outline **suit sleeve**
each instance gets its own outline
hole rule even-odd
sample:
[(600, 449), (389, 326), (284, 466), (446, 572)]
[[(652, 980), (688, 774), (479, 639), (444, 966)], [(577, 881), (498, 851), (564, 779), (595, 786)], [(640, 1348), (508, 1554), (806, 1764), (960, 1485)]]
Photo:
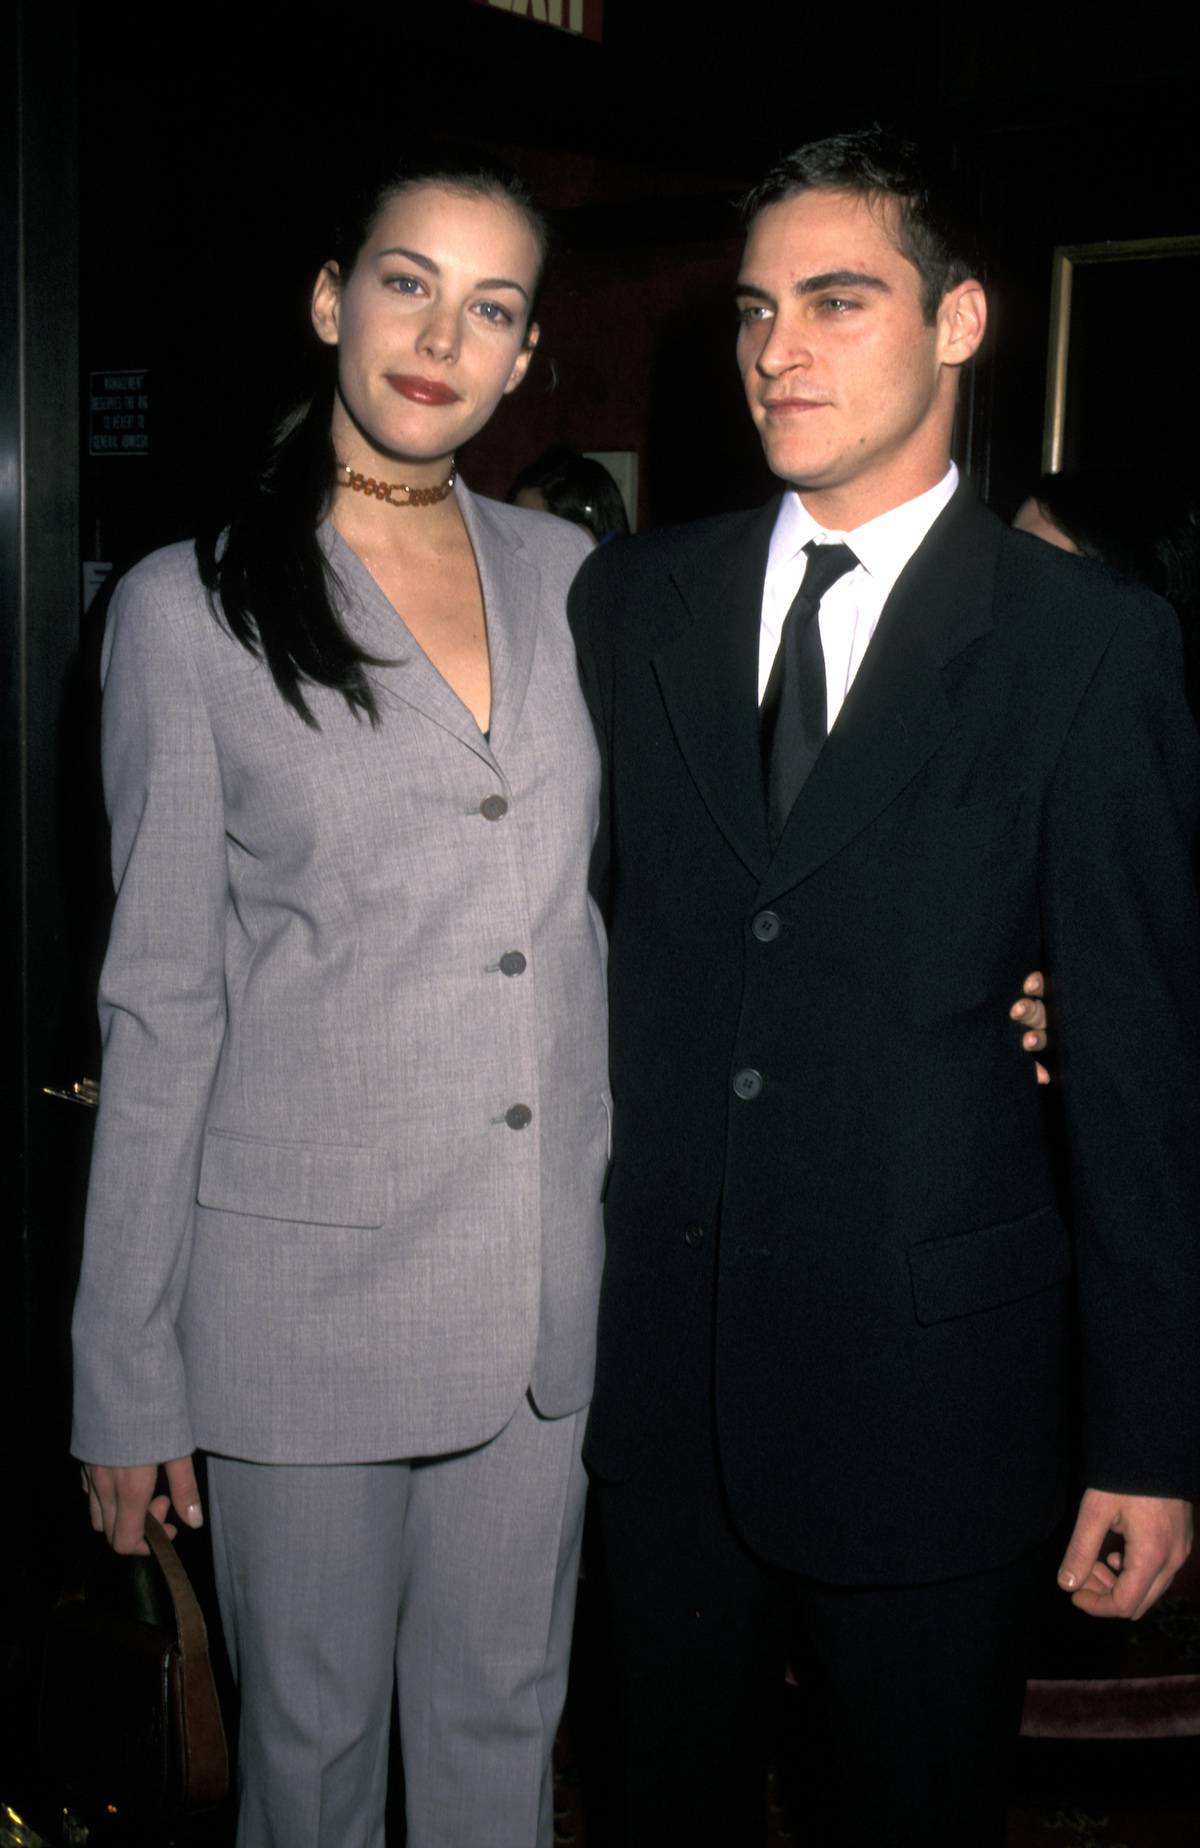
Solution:
[(198, 585), (186, 596), (145, 565), (118, 589), (111, 612), (103, 662), (102, 765), (110, 819), (116, 907), (98, 997), (103, 1048), (101, 1100), (89, 1190), (82, 1271), (74, 1316), (75, 1408), (72, 1448), (83, 1460), (114, 1465), (156, 1462), (193, 1449), (182, 1362), (174, 1326), (186, 1278), (203, 1124), (225, 1025), (223, 957), (227, 867), (220, 767), (185, 621), (206, 614)]
[(1167, 606), (1141, 598), (1118, 624), (1074, 716), (1056, 764), (1045, 811), (1043, 895), (1054, 1030), (1061, 1052), (1077, 1250), (1085, 1435), (1084, 1478), (1090, 1486), (1122, 1493), (1194, 1496), (1200, 1488), (1200, 939), (1191, 856), (1200, 797), (1196, 734), (1183, 700), (1177, 627)]

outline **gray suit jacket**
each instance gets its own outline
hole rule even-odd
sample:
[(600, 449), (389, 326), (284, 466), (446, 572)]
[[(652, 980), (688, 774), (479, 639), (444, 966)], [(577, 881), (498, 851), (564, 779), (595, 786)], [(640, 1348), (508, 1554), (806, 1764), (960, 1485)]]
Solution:
[(76, 1455), (112, 1465), (161, 1460), (200, 1446), (253, 1460), (327, 1462), (439, 1453), (481, 1442), (502, 1427), (528, 1387), (547, 1416), (579, 1409), (590, 1396), (601, 1245), (600, 1200), (609, 1142), (602, 926), (585, 887), (597, 805), (598, 760), (564, 615), (566, 590), (587, 546), (573, 527), (459, 492), (483, 581), (494, 680), (490, 742), (428, 661), (347, 545), (325, 528), (349, 626), (389, 666), (373, 671), (383, 716), (376, 730), (323, 688), (309, 694), (321, 728), (309, 730), (278, 696), (268, 672), (213, 619), (188, 544), (161, 550), (132, 571), (115, 594), (105, 649), (103, 752), (118, 903), (101, 985), (103, 1084), (76, 1319)]

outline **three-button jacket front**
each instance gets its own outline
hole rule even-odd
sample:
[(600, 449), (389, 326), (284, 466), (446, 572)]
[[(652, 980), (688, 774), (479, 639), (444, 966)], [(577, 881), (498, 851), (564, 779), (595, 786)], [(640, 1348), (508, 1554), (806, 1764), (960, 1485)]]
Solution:
[(770, 910), (763, 910), (754, 916), (751, 927), (754, 936), (760, 943), (770, 943), (777, 939), (782, 929), (782, 922), (778, 914)]
[(732, 1087), (736, 1096), (743, 1101), (754, 1101), (760, 1096), (764, 1086), (764, 1080), (762, 1074), (754, 1068), (743, 1068), (733, 1076)]
[[(490, 793), (479, 802), (479, 814), (490, 822), (500, 821), (507, 813), (509, 805), (505, 797), (497, 793)], [(517, 950), (510, 950), (500, 956), (497, 967), (505, 977), (514, 977), (523, 974), (527, 967), (527, 960), (524, 954)], [(532, 1110), (524, 1102), (510, 1105), (505, 1112), (503, 1121), (511, 1130), (523, 1130), (532, 1122)]]

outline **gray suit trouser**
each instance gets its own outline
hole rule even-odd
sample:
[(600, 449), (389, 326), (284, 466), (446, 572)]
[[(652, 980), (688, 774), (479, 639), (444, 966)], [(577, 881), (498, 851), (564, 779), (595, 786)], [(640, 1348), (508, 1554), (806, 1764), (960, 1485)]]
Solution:
[(241, 1694), (239, 1848), (383, 1848), (391, 1692), (397, 1679), (409, 1848), (550, 1848), (553, 1832), (551, 1753), (565, 1695), (585, 1489), (580, 1453), (585, 1413), (544, 1421), (525, 1400), (506, 1427), (486, 1445), (453, 1456), (367, 1465), (281, 1466), (210, 1457), (208, 1495), (222, 1619)]

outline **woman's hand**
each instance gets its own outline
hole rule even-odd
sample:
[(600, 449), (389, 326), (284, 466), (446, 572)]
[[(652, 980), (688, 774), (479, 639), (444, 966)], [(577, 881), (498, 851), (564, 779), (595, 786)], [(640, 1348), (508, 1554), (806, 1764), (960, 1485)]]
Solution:
[(160, 1467), (156, 1465), (110, 1466), (86, 1463), (82, 1465), (83, 1486), (89, 1500), (89, 1513), (93, 1530), (103, 1533), (115, 1551), (124, 1554), (148, 1554), (144, 1533), (146, 1512), (151, 1512), (163, 1524), (169, 1537), (173, 1539), (178, 1529), (166, 1520), (170, 1509), (190, 1528), (203, 1526), (203, 1515), (192, 1457), (188, 1456), (166, 1462), (163, 1466), (169, 1493), (154, 1495)]
[[(1040, 1052), (1045, 1050), (1047, 1043), (1047, 1015), (1044, 999), (1044, 978), (1041, 971), (1033, 971), (1023, 981), (1023, 998), (1014, 1003), (1010, 1010), (1010, 1017), (1025, 1029), (1022, 1036), (1022, 1047), (1028, 1052)], [(1043, 1085), (1050, 1083), (1050, 1074), (1040, 1060), (1035, 1063), (1037, 1082)]]

